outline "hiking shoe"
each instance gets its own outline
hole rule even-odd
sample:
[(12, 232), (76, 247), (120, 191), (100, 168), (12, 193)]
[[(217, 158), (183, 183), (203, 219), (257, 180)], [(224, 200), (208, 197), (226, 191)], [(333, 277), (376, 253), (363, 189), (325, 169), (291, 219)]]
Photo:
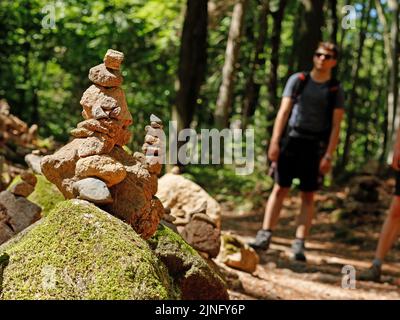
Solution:
[(376, 265), (372, 265), (369, 269), (365, 270), (359, 274), (358, 279), (358, 280), (365, 281), (369, 281), (380, 282), (381, 272), (381, 267)]
[(268, 250), (269, 248), (270, 243), (272, 235), (272, 231), (262, 229), (258, 231), (254, 242), (249, 243), (249, 246), (256, 250)]
[(304, 262), (306, 262), (306, 257), (304, 253), (305, 249), (305, 247), (304, 240), (297, 239), (293, 242), (292, 247), (292, 260)]

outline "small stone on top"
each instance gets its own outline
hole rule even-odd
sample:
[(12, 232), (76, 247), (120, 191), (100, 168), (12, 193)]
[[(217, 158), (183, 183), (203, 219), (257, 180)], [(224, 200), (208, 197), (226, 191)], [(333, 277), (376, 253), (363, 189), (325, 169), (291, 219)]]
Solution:
[(120, 66), (124, 59), (124, 55), (123, 53), (109, 48), (103, 60), (106, 67), (112, 69), (119, 70), (120, 68)]

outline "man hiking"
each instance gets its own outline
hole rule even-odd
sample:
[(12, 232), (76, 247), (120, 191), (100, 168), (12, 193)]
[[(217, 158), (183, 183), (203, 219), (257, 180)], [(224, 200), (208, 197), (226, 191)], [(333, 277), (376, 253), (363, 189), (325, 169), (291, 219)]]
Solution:
[(344, 93), (340, 85), (332, 76), (332, 69), (337, 65), (338, 48), (333, 44), (328, 42), (321, 42), (314, 54), (313, 62), (314, 66), (311, 72), (296, 73), (290, 77), (285, 87), (280, 107), (275, 122), (268, 152), (268, 156), (274, 168), (275, 184), (267, 202), (262, 229), (258, 231), (255, 241), (249, 244), (254, 248), (260, 250), (268, 250), (271, 239), (272, 232), (278, 221), (283, 202), (289, 191), (294, 178), (299, 178), (302, 204), (296, 234), (296, 239), (292, 245), (293, 259), (306, 262), (305, 251), (305, 240), (309, 233), (314, 213), (314, 192), (319, 189), (321, 177), (331, 169), (332, 160), (339, 138), (340, 124), (344, 114)]
[(399, 127), (397, 134), (392, 163), (392, 167), (397, 171), (396, 176), (396, 185), (394, 194), (388, 214), (383, 225), (372, 265), (369, 269), (361, 273), (358, 278), (360, 280), (380, 282), (382, 263), (386, 255), (396, 240), (400, 233), (400, 161), (400, 129)]

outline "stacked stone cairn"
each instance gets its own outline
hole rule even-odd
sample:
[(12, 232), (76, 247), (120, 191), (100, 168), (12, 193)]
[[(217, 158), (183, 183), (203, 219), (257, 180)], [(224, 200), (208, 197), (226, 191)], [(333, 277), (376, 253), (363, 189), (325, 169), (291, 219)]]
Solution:
[(23, 172), (21, 175), (21, 181), (11, 186), (10, 190), (6, 190), (0, 193), (0, 244), (6, 241), (29, 226), (33, 223), (40, 219), (42, 210), (39, 206), (26, 199), (34, 190), (37, 180), (36, 176), (29, 172)]
[(160, 220), (164, 213), (164, 209), (160, 201), (154, 196), (157, 191), (157, 181), (162, 167), (161, 162), (163, 142), (161, 138), (165, 137), (161, 120), (154, 115), (150, 117), (151, 125), (146, 127), (147, 134), (143, 148), (147, 155), (137, 152), (132, 155), (128, 154), (122, 147), (129, 142), (131, 135), (127, 128), (132, 122), (132, 117), (128, 109), (124, 92), (120, 87), (123, 80), (120, 70), (124, 57), (123, 53), (109, 49), (106, 54), (103, 63), (90, 69), (89, 78), (94, 84), (85, 91), (80, 102), (83, 108), (82, 116), (85, 120), (80, 123), (70, 132), (74, 139), (54, 154), (43, 158), (41, 162), (41, 170), (48, 180), (54, 183), (67, 199), (76, 198), (89, 201), (99, 206), (103, 209), (127, 222), (145, 239), (149, 238), (156, 230)]
[(220, 238), (221, 230), (221, 207), (218, 202), (214, 199), (200, 186), (179, 174), (179, 170), (174, 167), (171, 173), (164, 174), (158, 181), (158, 190), (157, 195), (166, 209), (166, 213), (162, 219), (162, 223), (175, 230), (194, 248), (204, 257), (209, 258), (214, 258), (218, 255), (221, 244)]

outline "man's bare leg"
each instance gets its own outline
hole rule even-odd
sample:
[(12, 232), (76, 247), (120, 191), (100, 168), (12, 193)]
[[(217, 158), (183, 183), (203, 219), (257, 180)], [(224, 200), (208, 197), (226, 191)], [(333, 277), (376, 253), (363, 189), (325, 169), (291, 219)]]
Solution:
[(270, 242), (272, 235), (272, 230), (276, 225), (278, 221), (280, 213), (283, 203), (283, 201), (288, 193), (290, 188), (285, 188), (281, 187), (276, 183), (268, 199), (265, 212), (263, 225), (262, 229), (257, 232), (256, 240), (248, 244), (255, 249), (262, 250), (268, 250)]
[(400, 232), (400, 196), (394, 196), (387, 216), (381, 230), (380, 236), (374, 259), (371, 266), (369, 270), (364, 271), (360, 274), (358, 278), (359, 280), (376, 281), (380, 281), (382, 263), (386, 255), (396, 240)]
[(263, 229), (268, 230), (273, 230), (278, 222), (280, 214), (283, 204), (283, 202), (288, 193), (291, 188), (282, 187), (277, 184), (275, 184), (273, 189), (268, 199), (266, 206), (263, 225)]
[(305, 239), (309, 234), (314, 214), (314, 192), (301, 192), (301, 209), (300, 214), (297, 219), (298, 226), (296, 232), (296, 239), (292, 245), (292, 259), (299, 261), (307, 261), (304, 253), (305, 249)]
[(299, 217), (298, 215), (297, 224), (298, 226), (296, 232), (296, 238), (301, 239), (305, 239), (309, 234), (312, 223), (312, 220), (314, 216), (314, 192), (301, 192), (301, 211)]
[(400, 196), (394, 196), (389, 210), (388, 216), (387, 216), (383, 225), (375, 255), (375, 258), (378, 259), (383, 260), (387, 253), (390, 249), (397, 238), (399, 234), (400, 230)]

